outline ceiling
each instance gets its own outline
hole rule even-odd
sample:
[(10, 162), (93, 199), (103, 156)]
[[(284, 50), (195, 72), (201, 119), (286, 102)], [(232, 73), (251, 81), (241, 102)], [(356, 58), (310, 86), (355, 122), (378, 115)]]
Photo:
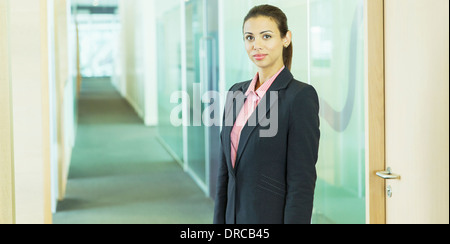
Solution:
[[(72, 0), (72, 2), (78, 5), (87, 6), (100, 6), (98, 7), (107, 6), (118, 6), (118, 0)], [(94, 5), (94, 1), (96, 4), (98, 5)]]

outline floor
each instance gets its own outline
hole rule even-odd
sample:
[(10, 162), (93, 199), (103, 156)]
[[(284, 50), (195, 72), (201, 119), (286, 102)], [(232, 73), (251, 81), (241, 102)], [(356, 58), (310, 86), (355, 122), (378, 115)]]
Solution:
[(158, 129), (144, 126), (142, 121), (127, 102), (113, 87), (108, 79), (92, 79), (83, 81), (82, 91), (79, 102), (79, 114), (77, 136), (71, 163), (65, 199), (58, 203), (57, 211), (52, 220), (56, 224), (212, 224), (214, 204), (182, 169), (158, 141), (157, 137)]

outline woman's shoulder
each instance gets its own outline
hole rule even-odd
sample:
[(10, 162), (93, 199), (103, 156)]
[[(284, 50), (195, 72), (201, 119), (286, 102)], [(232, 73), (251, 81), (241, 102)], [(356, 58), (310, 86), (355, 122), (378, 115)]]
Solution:
[(292, 80), (288, 87), (286, 96), (288, 99), (287, 103), (290, 104), (289, 107), (292, 114), (303, 114), (306, 110), (313, 114), (317, 114), (319, 111), (319, 98), (315, 88), (311, 85), (297, 80)]
[(311, 85), (301, 81), (294, 79), (290, 82), (290, 83), (287, 88), (287, 92), (291, 94), (293, 98), (294, 97), (301, 97), (309, 95), (317, 97), (318, 96), (317, 93), (316, 89)]
[(241, 88), (246, 87), (248, 87), (250, 84), (252, 80), (248, 80), (248, 81), (239, 82), (234, 84), (229, 90), (230, 91), (236, 91), (241, 89), (242, 90)]

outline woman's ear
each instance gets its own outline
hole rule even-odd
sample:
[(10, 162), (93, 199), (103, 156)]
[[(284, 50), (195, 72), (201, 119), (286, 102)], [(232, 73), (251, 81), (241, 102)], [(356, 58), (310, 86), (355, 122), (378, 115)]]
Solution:
[(291, 44), (292, 38), (292, 32), (290, 31), (289, 30), (286, 34), (286, 35), (283, 39), (284, 46), (287, 48)]

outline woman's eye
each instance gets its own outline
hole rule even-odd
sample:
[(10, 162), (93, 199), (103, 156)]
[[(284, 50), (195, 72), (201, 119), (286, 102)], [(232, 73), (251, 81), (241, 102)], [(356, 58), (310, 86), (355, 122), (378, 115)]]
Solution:
[(246, 40), (251, 41), (255, 38), (252, 36), (246, 36)]
[(263, 38), (266, 39), (270, 39), (272, 37), (269, 35), (264, 35)]

